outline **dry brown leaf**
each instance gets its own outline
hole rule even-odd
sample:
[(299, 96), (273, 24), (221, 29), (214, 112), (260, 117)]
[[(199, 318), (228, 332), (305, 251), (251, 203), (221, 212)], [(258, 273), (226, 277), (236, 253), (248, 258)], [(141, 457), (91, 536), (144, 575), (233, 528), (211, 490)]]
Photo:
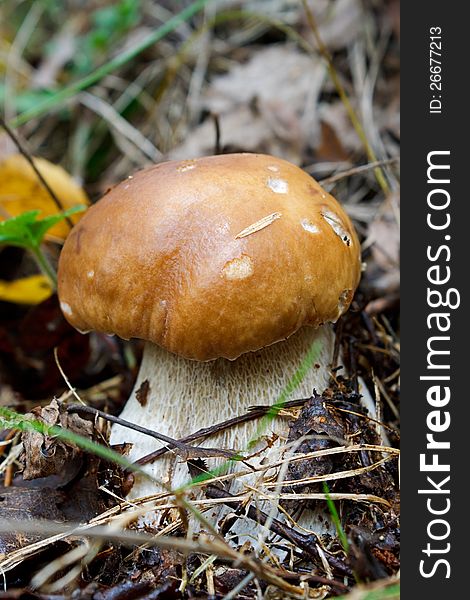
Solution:
[[(3, 160), (0, 164), (0, 220), (18, 215), (28, 210), (41, 209), (41, 217), (59, 212), (59, 209), (47, 191), (26, 159), (21, 154), (14, 154)], [(62, 167), (53, 164), (43, 158), (34, 158), (35, 165), (63, 205), (63, 209), (82, 204), (89, 204), (88, 198), (82, 189)], [(69, 227), (66, 221), (61, 221), (49, 230), (49, 235), (56, 238), (65, 239), (69, 231)], [(72, 215), (71, 220), (76, 223), (79, 219), (80, 215)]]
[[(257, 51), (246, 63), (235, 65), (229, 73), (215, 78), (204, 95), (202, 108), (219, 116), (220, 120), (222, 145), (233, 149), (264, 152), (285, 157), (297, 163), (306, 145), (311, 144), (319, 132), (316, 104), (325, 76), (325, 68), (319, 58), (308, 56), (293, 45), (279, 43)], [(191, 132), (185, 142), (171, 152), (171, 158), (195, 157), (213, 153), (215, 140), (214, 125), (210, 119)]]
[[(58, 474), (64, 474), (65, 468), (71, 468), (74, 463), (81, 458), (82, 452), (79, 448), (70, 442), (62, 440), (55, 436), (49, 436), (34, 430), (26, 430), (22, 435), (24, 450), (23, 459), (24, 463), (23, 478), (27, 480)], [(44, 407), (35, 409), (26, 416), (44, 423), (49, 426), (57, 425), (90, 439), (93, 434), (93, 424), (89, 421), (83, 419), (76, 414), (69, 414), (62, 409), (56, 400), (52, 400), (50, 404)]]
[(363, 146), (351, 122), (344, 104), (340, 101), (328, 103), (322, 103), (319, 107), (319, 115), (323, 126), (327, 126), (330, 130), (340, 142), (342, 148), (346, 155), (353, 153), (357, 153), (363, 151)]
[(318, 20), (319, 31), (322, 40), (330, 52), (344, 48), (350, 45), (363, 30), (363, 14), (361, 3), (357, 0), (337, 0), (333, 3), (327, 0), (316, 0), (310, 4)]
[[(19, 487), (17, 486), (4, 487), (0, 484), (1, 510), (2, 519), (15, 520), (31, 520), (35, 521), (48, 519), (59, 522), (65, 520), (58, 506), (64, 502), (65, 495), (63, 491), (49, 488), (41, 489)], [(17, 531), (13, 533), (5, 532), (0, 533), (0, 561), (11, 552), (30, 544), (38, 542), (43, 536), (36, 534)]]
[(400, 275), (399, 270), (400, 236), (399, 225), (393, 207), (399, 211), (399, 201), (398, 197), (392, 196), (383, 208), (369, 225), (366, 245), (371, 245), (371, 252), (373, 261), (371, 275), (374, 280), (374, 287), (389, 292), (395, 291), (399, 288)]
[(222, 114), (232, 110), (235, 106), (249, 104), (255, 97), (260, 101), (281, 105), (289, 106), (295, 112), (305, 108), (305, 98), (314, 91), (323, 81), (324, 69), (319, 61), (298, 50), (295, 46), (287, 44), (275, 44), (267, 47), (254, 53), (246, 63), (235, 65), (229, 73), (215, 77), (206, 95), (205, 102), (208, 109), (217, 113)]
[(316, 150), (316, 158), (318, 162), (324, 161), (329, 162), (340, 162), (347, 161), (349, 157), (335, 131), (329, 124), (322, 120), (321, 125), (321, 142)]
[[(363, 30), (363, 8), (360, 0), (309, 0), (308, 3), (315, 16), (321, 37), (330, 51), (335, 51), (346, 47), (352, 43)], [(249, 9), (252, 13), (265, 15), (274, 21), (279, 21), (297, 29), (306, 28), (307, 36), (313, 42), (310, 28), (306, 27), (305, 13), (301, 2), (297, 0), (251, 0)], [(239, 2), (232, 0), (229, 4), (238, 9)]]

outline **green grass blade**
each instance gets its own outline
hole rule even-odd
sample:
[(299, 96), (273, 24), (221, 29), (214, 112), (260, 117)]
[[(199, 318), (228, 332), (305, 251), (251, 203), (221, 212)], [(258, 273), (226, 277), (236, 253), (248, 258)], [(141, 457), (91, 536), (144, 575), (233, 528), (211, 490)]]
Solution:
[(8, 124), (13, 127), (17, 127), (24, 124), (33, 118), (41, 115), (54, 108), (58, 107), (78, 93), (96, 83), (134, 58), (139, 54), (175, 30), (179, 25), (188, 20), (203, 9), (205, 5), (212, 0), (195, 0), (192, 4), (174, 16), (134, 47), (123, 52), (88, 75), (78, 81), (71, 84), (32, 108), (22, 113)]
[(330, 496), (330, 491), (328, 485), (324, 480), (323, 485), (323, 490), (326, 496), (326, 500), (331, 516), (333, 522), (338, 535), (340, 541), (344, 551), (347, 555), (349, 548), (349, 544), (345, 533), (343, 528), (335, 505), (333, 501)]

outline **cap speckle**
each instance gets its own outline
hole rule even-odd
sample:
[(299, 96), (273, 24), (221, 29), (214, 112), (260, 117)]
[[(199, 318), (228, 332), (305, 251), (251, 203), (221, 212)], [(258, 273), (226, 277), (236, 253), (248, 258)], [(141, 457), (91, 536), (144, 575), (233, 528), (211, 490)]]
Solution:
[(94, 270), (89, 270), (87, 273), (87, 278), (89, 279), (93, 279), (95, 274)]
[(240, 257), (234, 258), (226, 263), (223, 268), (223, 273), (225, 277), (230, 280), (243, 279), (250, 277), (253, 273), (253, 262), (251, 258), (245, 254)]
[(186, 172), (195, 168), (196, 167), (195, 160), (191, 160), (185, 162), (178, 166), (176, 170), (181, 173)]
[(328, 210), (322, 210), (322, 215), (326, 222), (330, 225), (333, 230), (341, 239), (347, 246), (351, 246), (351, 240), (349, 234), (345, 228), (340, 218), (334, 213)]
[(302, 228), (308, 232), (313, 233), (315, 233), (313, 234), (319, 233), (320, 229), (317, 226), (307, 219), (303, 219), (301, 222)]
[(278, 171), (279, 173), (279, 167), (275, 165), (269, 165), (267, 168), (269, 171), (277, 173)]
[(338, 308), (339, 316), (341, 316), (345, 311), (348, 307), (352, 299), (353, 294), (353, 290), (349, 289), (345, 289), (340, 295), (338, 301)]
[(72, 308), (71, 307), (67, 302), (61, 301), (60, 303), (60, 307), (63, 313), (66, 315), (71, 317), (73, 314)]
[(267, 182), (268, 187), (274, 192), (280, 194), (287, 194), (288, 192), (288, 184), (286, 180), (275, 178), (269, 178)]

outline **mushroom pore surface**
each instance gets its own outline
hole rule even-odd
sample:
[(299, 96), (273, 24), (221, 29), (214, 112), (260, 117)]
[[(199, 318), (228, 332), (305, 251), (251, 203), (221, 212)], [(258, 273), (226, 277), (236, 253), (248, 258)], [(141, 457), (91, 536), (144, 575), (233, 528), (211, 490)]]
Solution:
[[(303, 328), (284, 342), (277, 343), (254, 353), (246, 353), (235, 361), (221, 359), (203, 362), (188, 360), (170, 353), (152, 343), (147, 343), (136, 383), (122, 414), (122, 418), (176, 439), (247, 413), (252, 406), (271, 405), (279, 399), (304, 359), (313, 350), (313, 363), (293, 393), (287, 394), (286, 400), (311, 397), (313, 389), (322, 390), (327, 386), (330, 373), (329, 366), (334, 346), (334, 334), (330, 326), (326, 325), (317, 329)], [(214, 435), (193, 441), (191, 445), (230, 450), (245, 457), (261, 451), (260, 455), (248, 459), (251, 466), (282, 458), (282, 447), (288, 434), (289, 415), (283, 414), (275, 418), (257, 419), (235, 426), (226, 427)], [(131, 495), (136, 498), (169, 488), (176, 489), (190, 480), (186, 461), (171, 449), (165, 455), (146, 465), (145, 470), (164, 486), (155, 486), (137, 474)], [(110, 441), (114, 444), (129, 442), (133, 444), (129, 456), (130, 461), (136, 461), (166, 445), (153, 438), (114, 424)], [(242, 477), (228, 485), (232, 492), (241, 491), (251, 478)], [(205, 458), (206, 468), (211, 469), (226, 463), (227, 458)], [(247, 469), (243, 463), (227, 464), (228, 471)], [(260, 474), (257, 479), (262, 483), (264, 474)]]

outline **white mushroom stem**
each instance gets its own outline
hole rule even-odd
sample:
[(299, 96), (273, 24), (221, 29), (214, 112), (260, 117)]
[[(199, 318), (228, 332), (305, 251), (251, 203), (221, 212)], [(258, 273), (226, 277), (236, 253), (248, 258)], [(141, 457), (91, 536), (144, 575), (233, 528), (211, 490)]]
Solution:
[[(319, 349), (304, 378), (286, 400), (311, 397), (314, 388), (321, 393), (328, 383), (334, 346), (334, 334), (330, 325), (326, 325), (316, 330), (305, 327), (288, 339), (253, 353), (248, 353), (233, 361), (222, 359), (209, 362), (200, 362), (184, 359), (150, 343), (146, 344), (142, 363), (134, 389), (121, 415), (122, 418), (175, 439), (181, 438), (198, 430), (246, 413), (251, 406), (275, 404), (314, 344)], [(253, 438), (258, 437), (254, 450), (266, 448), (260, 455), (249, 459), (252, 465), (264, 464), (280, 458), (278, 446), (287, 440), (289, 417), (281, 414), (268, 422), (265, 431), (259, 432), (260, 420), (254, 420), (239, 426), (226, 429), (220, 433), (198, 441), (199, 446), (232, 450), (246, 455), (253, 453), (248, 447)], [(171, 451), (145, 468), (155, 479), (174, 489), (190, 481), (187, 464)], [(165, 445), (155, 439), (119, 425), (113, 425), (110, 442), (114, 444), (129, 442), (133, 444), (129, 459), (134, 461)], [(130, 495), (133, 499), (164, 491), (138, 475)], [(245, 486), (262, 485), (257, 474), (235, 479), (230, 488), (231, 493), (243, 492)], [(226, 460), (218, 458), (206, 461), (211, 469)], [(231, 463), (231, 469), (247, 470), (243, 463)], [(278, 437), (272, 448), (267, 448), (266, 441), (273, 439), (273, 433)], [(148, 386), (147, 395), (138, 392)]]

